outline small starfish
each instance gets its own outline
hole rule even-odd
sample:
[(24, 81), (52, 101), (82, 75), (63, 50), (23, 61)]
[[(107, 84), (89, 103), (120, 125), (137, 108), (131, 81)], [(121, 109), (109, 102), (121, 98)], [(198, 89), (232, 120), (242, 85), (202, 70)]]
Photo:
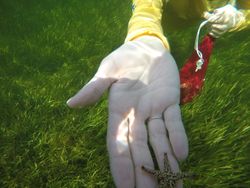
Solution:
[(164, 171), (157, 170), (153, 170), (146, 167), (142, 166), (142, 170), (143, 170), (148, 173), (152, 174), (157, 180), (159, 185), (159, 188), (175, 188), (177, 180), (183, 179), (187, 177), (191, 177), (194, 176), (186, 173), (178, 172), (176, 173), (172, 172), (171, 167), (170, 167), (167, 155), (167, 153), (164, 153)]

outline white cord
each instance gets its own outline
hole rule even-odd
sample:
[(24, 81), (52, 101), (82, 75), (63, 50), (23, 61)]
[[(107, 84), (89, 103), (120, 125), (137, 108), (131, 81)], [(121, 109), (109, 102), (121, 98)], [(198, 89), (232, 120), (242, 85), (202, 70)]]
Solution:
[(195, 72), (196, 72), (201, 69), (204, 62), (203, 56), (201, 51), (199, 49), (199, 39), (200, 31), (204, 25), (206, 25), (208, 22), (208, 20), (204, 21), (200, 24), (200, 25), (198, 29), (195, 41), (195, 44), (194, 49), (195, 49), (197, 54), (199, 58), (199, 59), (196, 63), (196, 68)]

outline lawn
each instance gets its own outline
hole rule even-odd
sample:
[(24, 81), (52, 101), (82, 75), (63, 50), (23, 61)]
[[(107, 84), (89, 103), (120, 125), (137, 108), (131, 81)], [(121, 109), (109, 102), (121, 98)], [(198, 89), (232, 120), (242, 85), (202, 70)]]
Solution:
[[(0, 187), (85, 187), (89, 188), (104, 187), (114, 187), (110, 172), (106, 144), (107, 114), (107, 94), (94, 106), (79, 110), (69, 109), (66, 105), (66, 100), (82, 87), (93, 75), (97, 69), (101, 60), (112, 51), (122, 44), (126, 35), (127, 25), (131, 12), (131, 0), (120, 1), (110, 0), (103, 1), (97, 0), (67, 0), (63, 1), (49, 0), (38, 1), (24, 0), (14, 1), (0, 0), (0, 172)], [(210, 187), (217, 188), (250, 187), (250, 114), (249, 110), (250, 102), (250, 74), (250, 30), (245, 30), (240, 32), (227, 34), (223, 37), (217, 40), (209, 67), (203, 92), (194, 102), (182, 107), (183, 120), (188, 134), (190, 146), (190, 153), (188, 159), (180, 165), (183, 171), (190, 171), (200, 175), (196, 180), (185, 180), (185, 187)], [(180, 24), (179, 28), (174, 28), (169, 24), (164, 24), (164, 30), (169, 39), (173, 54), (180, 68), (191, 52), (197, 26), (197, 24)], [(163, 22), (170, 21), (168, 16), (164, 16)]]

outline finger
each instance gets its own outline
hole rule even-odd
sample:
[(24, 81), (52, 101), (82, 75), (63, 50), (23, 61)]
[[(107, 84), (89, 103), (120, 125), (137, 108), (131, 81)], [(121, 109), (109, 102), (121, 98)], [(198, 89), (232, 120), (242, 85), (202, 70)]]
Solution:
[(212, 24), (211, 27), (211, 29), (214, 29), (222, 32), (227, 30), (228, 28), (228, 26), (224, 24)]
[(136, 180), (136, 187), (138, 187), (151, 188), (156, 187), (157, 184), (155, 179), (146, 172), (142, 171), (142, 166), (146, 166), (154, 170), (154, 166), (152, 158), (149, 149), (147, 139), (147, 134), (146, 127), (144, 123), (144, 120), (135, 119), (129, 126), (129, 139), (130, 147), (134, 164)]
[(114, 181), (117, 187), (122, 188), (135, 187), (134, 170), (133, 164), (129, 149), (128, 136), (128, 123), (126, 119), (122, 116), (118, 114), (110, 112), (109, 117), (109, 122), (107, 136), (107, 145), (109, 154), (111, 170)]
[(174, 154), (178, 160), (183, 160), (187, 157), (188, 153), (188, 142), (184, 127), (182, 122), (180, 108), (178, 104), (174, 104), (174, 105), (169, 106), (164, 113), (164, 117), (166, 126), (168, 133), (170, 141)]
[(218, 38), (222, 35), (227, 32), (227, 27), (228, 29), (227, 25), (219, 24), (213, 24), (211, 27), (211, 29), (209, 33), (211, 35), (216, 38)]
[[(217, 16), (219, 17), (212, 22), (214, 24), (224, 24), (225, 22), (225, 20), (223, 16)], [(211, 24), (211, 21), (210, 22)]]
[(92, 104), (96, 102), (102, 95), (111, 85), (111, 84), (117, 80), (117, 77), (116, 72), (117, 74), (116, 66), (114, 66), (114, 63), (112, 59), (108, 56), (102, 62), (97, 72), (93, 78), (74, 96), (67, 101), (67, 105), (70, 107), (75, 108), (79, 108), (87, 106)]
[[(173, 154), (173, 152), (171, 148), (171, 146), (167, 137), (166, 129), (164, 123), (162, 119), (153, 119), (149, 121), (148, 122), (149, 140), (150, 144), (152, 147), (156, 157), (159, 167), (163, 172), (164, 168), (164, 156), (166, 152), (167, 154), (168, 160), (172, 171), (176, 173), (177, 172), (179, 172), (179, 166), (177, 161)], [(179, 185), (176, 187), (183, 187), (183, 182), (184, 181), (180, 180), (177, 185)]]
[[(166, 129), (164, 123), (162, 119), (153, 119), (149, 121), (148, 122), (149, 140), (150, 143), (153, 149), (158, 163), (161, 170), (165, 169), (164, 168), (164, 153), (167, 153), (169, 157), (170, 156), (173, 155), (172, 153), (170, 144), (168, 138), (167, 140), (167, 136)], [(173, 164), (173, 169), (177, 171), (178, 169), (179, 171), (178, 165), (176, 161), (170, 161), (170, 164)]]
[(221, 35), (217, 35), (217, 34), (210, 31), (209, 34), (210, 35), (215, 38), (219, 38), (220, 36)]
[(222, 31), (217, 29), (213, 29), (208, 33), (211, 35), (216, 38), (218, 38), (226, 32), (227, 31)]
[[(223, 21), (223, 14), (219, 13), (215, 14), (214, 13), (210, 14), (208, 19), (207, 20), (211, 23), (219, 23)], [(206, 15), (208, 15), (207, 13)]]
[(114, 79), (110, 78), (104, 78), (96, 77), (96, 76), (90, 80), (78, 93), (67, 101), (67, 105), (72, 108), (79, 108), (87, 106), (93, 104), (98, 101), (98, 100), (102, 95), (111, 85), (114, 81)]

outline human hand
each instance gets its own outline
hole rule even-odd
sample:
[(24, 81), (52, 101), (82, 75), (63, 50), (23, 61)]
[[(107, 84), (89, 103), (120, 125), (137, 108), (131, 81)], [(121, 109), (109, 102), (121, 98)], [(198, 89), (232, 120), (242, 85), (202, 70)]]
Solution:
[[(151, 36), (144, 36), (124, 44), (104, 59), (94, 77), (74, 96), (67, 103), (71, 108), (83, 107), (95, 103), (108, 88), (110, 88), (109, 97), (109, 116), (107, 138), (107, 143), (110, 160), (111, 170), (114, 181), (117, 187), (131, 188), (135, 187), (152, 188), (157, 186), (156, 180), (140, 168), (144, 166), (154, 169), (154, 165), (148, 145), (148, 136), (149, 142), (152, 147), (160, 169), (164, 170), (164, 153), (167, 153), (171, 168), (175, 172), (179, 171), (177, 160), (182, 160), (186, 158), (188, 154), (188, 143), (184, 128), (182, 123), (179, 105), (180, 96), (179, 73), (175, 61), (158, 38)], [(182, 187), (182, 182), (178, 181), (177, 187)]]
[(238, 26), (240, 24), (245, 21), (245, 19), (244, 14), (231, 5), (226, 5), (226, 6), (216, 9), (213, 13), (205, 12), (204, 15), (205, 19), (207, 19), (211, 24), (209, 30), (209, 34), (216, 38), (220, 37), (220, 36), (228, 31), (232, 30)]

